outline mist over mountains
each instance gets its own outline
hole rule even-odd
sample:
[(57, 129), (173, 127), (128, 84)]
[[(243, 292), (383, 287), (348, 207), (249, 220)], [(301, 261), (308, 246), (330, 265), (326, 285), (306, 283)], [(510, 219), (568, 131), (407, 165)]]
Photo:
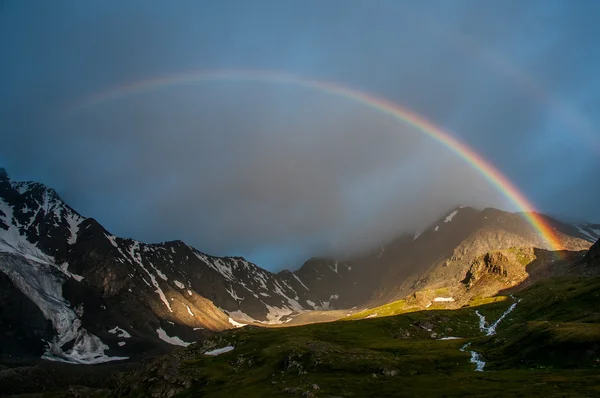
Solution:
[(464, 163), (442, 147), (391, 118), (332, 95), (280, 83), (214, 82), (159, 87), (88, 107), (64, 118), (64, 109), (112, 88), (199, 70), (270, 70), (335, 83), (374, 95), (406, 107), (463, 140), (505, 174), (541, 212), (576, 221), (599, 220), (594, 170), (599, 168), (596, 103), (598, 58), (593, 34), (599, 6), (586, 3), (586, 13), (566, 2), (510, 2), (492, 5), (460, 3), (449, 4), (381, 2), (377, 5), (310, 2), (294, 5), (266, 1), (232, 7), (230, 3), (165, 5), (109, 4), (82, 6), (74, 2), (30, 7), (21, 2), (3, 6), (0, 15), (0, 47), (9, 61), (1, 65), (0, 125), (3, 131), (0, 160), (16, 179), (41, 181), (55, 188), (84, 214), (92, 214), (116, 233), (151, 242), (179, 237), (215, 254), (241, 254), (274, 268), (298, 266), (303, 257), (385, 241), (404, 229), (420, 228), (457, 205), (517, 210)]
[(27, 153), (37, 158), (44, 171), (35, 165), (17, 164), (16, 170), (33, 168), (47, 176), (47, 184), (56, 183), (57, 190), (84, 214), (92, 214), (115, 233), (154, 243), (177, 237), (218, 255), (243, 255), (270, 268), (298, 267), (306, 257), (359, 251), (385, 242), (404, 232), (414, 233), (458, 205), (517, 210), (471, 166), (415, 128), (345, 99), (303, 88), (285, 88), (263, 83), (217, 83), (185, 90), (194, 100), (180, 94), (180, 90), (168, 89), (127, 100), (127, 108), (120, 102), (101, 104), (99, 110), (85, 110), (65, 121), (47, 137), (28, 140)]

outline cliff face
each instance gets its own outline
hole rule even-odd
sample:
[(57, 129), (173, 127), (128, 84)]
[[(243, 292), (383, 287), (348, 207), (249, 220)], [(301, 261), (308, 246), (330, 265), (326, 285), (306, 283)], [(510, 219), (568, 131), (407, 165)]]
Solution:
[(600, 267), (600, 240), (598, 240), (589, 250), (586, 256), (586, 261), (589, 266), (594, 267)]

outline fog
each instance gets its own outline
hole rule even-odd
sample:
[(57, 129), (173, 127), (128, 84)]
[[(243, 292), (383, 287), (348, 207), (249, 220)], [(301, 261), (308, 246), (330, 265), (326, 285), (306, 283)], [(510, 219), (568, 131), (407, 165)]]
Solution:
[(600, 221), (600, 184), (595, 183), (600, 166), (597, 127), (599, 53), (593, 35), (598, 8), (590, 1), (584, 13), (564, 2), (508, 2), (490, 7), (471, 2), (401, 2), (355, 3), (344, 8), (339, 2), (304, 2), (209, 3), (115, 2), (83, 6), (74, 1), (32, 6), (26, 0), (0, 7), (0, 47), (7, 61), (0, 65), (0, 124), (2, 139), (0, 162), (14, 179), (35, 179), (56, 188), (63, 198), (83, 215), (96, 218), (114, 234), (151, 242), (180, 239), (210, 254), (242, 255), (269, 269), (296, 268), (311, 255), (346, 254), (379, 245), (401, 233), (419, 230), (458, 205), (519, 210), (471, 166), (442, 145), (406, 123), (339, 95), (289, 83), (217, 80), (160, 86), (69, 109), (106, 90), (140, 81), (199, 70), (230, 69), (271, 70), (341, 84), (398, 103), (437, 124), (472, 147), (507, 176), (540, 211), (571, 220)]

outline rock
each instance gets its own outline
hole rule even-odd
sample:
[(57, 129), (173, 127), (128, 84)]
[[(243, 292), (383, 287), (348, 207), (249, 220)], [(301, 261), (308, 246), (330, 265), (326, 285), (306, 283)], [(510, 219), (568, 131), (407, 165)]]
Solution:
[(396, 331), (392, 332), (392, 337), (396, 339), (409, 339), (411, 336), (410, 332), (407, 330), (403, 329), (399, 329)]
[(425, 321), (423, 322), (419, 322), (415, 325), (427, 331), (431, 331), (434, 325), (430, 322), (429, 321)]
[(600, 240), (599, 240), (591, 247), (585, 257), (586, 257), (586, 261), (589, 266), (599, 266), (600, 268)]
[(397, 375), (398, 374), (398, 370), (394, 369), (390, 369), (392, 370), (384, 370), (383, 373), (384, 376), (388, 376), (392, 377)]
[(298, 375), (305, 374), (305, 372), (301, 363), (299, 362), (302, 358), (302, 354), (291, 353), (288, 357), (286, 357), (284, 361), (283, 366), (286, 371), (297, 371)]
[(313, 390), (319, 390), (320, 388), (317, 384), (313, 384), (312, 386)]

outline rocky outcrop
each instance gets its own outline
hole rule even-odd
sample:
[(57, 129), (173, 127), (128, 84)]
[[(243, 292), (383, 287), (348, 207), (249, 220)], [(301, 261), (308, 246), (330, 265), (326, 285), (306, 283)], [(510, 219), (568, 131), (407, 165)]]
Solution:
[(509, 272), (508, 270), (514, 266), (511, 261), (503, 252), (497, 251), (498, 252), (487, 253), (478, 259), (474, 260), (463, 282), (469, 289), (471, 287), (485, 275), (489, 275), (503, 277), (507, 277)]
[(516, 286), (529, 278), (528, 267), (537, 259), (534, 248), (512, 248), (507, 250), (495, 251), (489, 252), (473, 260), (464, 278), (461, 282), (466, 287), (466, 293), (465, 298), (476, 296), (492, 296), (502, 290)]
[(585, 260), (586, 261), (588, 266), (592, 267), (596, 267), (600, 268), (600, 240), (599, 240), (591, 247), (586, 255)]

